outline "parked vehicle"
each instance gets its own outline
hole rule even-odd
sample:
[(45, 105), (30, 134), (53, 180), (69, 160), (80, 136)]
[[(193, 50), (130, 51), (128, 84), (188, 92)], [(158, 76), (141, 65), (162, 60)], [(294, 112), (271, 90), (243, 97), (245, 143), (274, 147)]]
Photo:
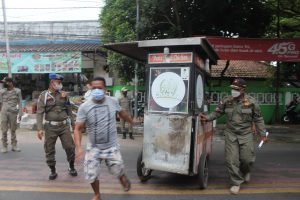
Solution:
[(295, 109), (299, 106), (300, 108), (300, 104), (298, 102), (298, 105), (293, 107), (290, 109), (286, 109), (286, 112), (283, 117), (283, 121), (286, 123), (297, 124), (295, 123), (300, 123), (300, 111), (299, 109)]
[(292, 101), (287, 105), (286, 106), (286, 111), (284, 116), (283, 117), (283, 121), (286, 123), (300, 123), (300, 104), (297, 99), (297, 96), (294, 96)]

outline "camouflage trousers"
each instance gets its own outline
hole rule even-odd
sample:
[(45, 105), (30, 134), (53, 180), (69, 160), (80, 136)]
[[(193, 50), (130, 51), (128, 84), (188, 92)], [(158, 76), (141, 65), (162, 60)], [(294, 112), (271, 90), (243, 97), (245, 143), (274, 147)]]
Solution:
[(128, 127), (128, 133), (132, 133), (133, 132), (133, 128), (132, 125), (124, 120), (125, 119), (120, 119), (121, 131), (122, 133), (126, 132), (126, 127), (125, 129), (126, 125), (125, 127), (126, 123), (127, 123)]
[(229, 173), (230, 180), (230, 184), (233, 186), (237, 186), (243, 183), (245, 174), (249, 173), (251, 167), (255, 160), (254, 144), (252, 139), (246, 142), (241, 143), (240, 144), (238, 140), (232, 141), (226, 137), (225, 142), (225, 154), (227, 169)]
[(1, 114), (1, 123), (2, 137), (2, 141), (3, 147), (7, 147), (8, 143), (7, 134), (9, 128), (10, 128), (11, 136), (11, 142), (12, 146), (16, 146), (17, 144), (16, 132), (17, 126), (17, 115), (18, 113), (11, 112), (7, 111), (2, 111)]
[(46, 161), (48, 166), (54, 166), (56, 165), (55, 154), (56, 153), (55, 146), (58, 137), (60, 138), (62, 145), (62, 146), (66, 153), (68, 162), (74, 162), (75, 160), (75, 146), (73, 138), (71, 134), (70, 128), (68, 124), (66, 125), (58, 125), (60, 126), (55, 125), (45, 124), (45, 137), (44, 148), (46, 155)]

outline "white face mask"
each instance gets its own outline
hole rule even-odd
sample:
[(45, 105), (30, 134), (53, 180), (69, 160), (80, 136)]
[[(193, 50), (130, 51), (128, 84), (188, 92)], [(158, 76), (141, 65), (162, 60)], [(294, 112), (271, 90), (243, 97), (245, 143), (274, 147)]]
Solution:
[(235, 98), (240, 96), (241, 95), (240, 91), (236, 90), (232, 89), (234, 90), (231, 90), (231, 94), (233, 98), (234, 97)]
[(61, 84), (56, 84), (55, 83), (54, 88), (56, 91), (61, 91), (63, 87), (63, 85)]

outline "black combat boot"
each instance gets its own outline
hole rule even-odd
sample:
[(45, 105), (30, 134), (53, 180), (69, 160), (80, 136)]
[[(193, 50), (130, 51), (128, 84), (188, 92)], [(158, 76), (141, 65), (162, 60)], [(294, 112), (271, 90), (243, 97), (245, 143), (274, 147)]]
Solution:
[(55, 166), (49, 166), (51, 170), (51, 172), (49, 176), (49, 180), (55, 180), (57, 177), (56, 169)]
[(123, 135), (122, 139), (126, 139), (126, 132), (122, 132)]
[(133, 133), (131, 131), (129, 134), (130, 139), (134, 140)]
[(78, 175), (76, 170), (74, 166), (74, 161), (71, 161), (69, 164), (69, 170), (68, 168), (69, 174), (69, 175), (74, 176), (74, 177)]

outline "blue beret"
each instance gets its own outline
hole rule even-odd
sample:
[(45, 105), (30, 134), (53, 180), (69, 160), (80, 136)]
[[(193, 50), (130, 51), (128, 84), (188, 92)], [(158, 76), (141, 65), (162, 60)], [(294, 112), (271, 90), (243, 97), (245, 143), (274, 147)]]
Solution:
[(49, 75), (49, 79), (52, 80), (63, 80), (64, 78), (65, 77), (61, 74), (51, 73)]

